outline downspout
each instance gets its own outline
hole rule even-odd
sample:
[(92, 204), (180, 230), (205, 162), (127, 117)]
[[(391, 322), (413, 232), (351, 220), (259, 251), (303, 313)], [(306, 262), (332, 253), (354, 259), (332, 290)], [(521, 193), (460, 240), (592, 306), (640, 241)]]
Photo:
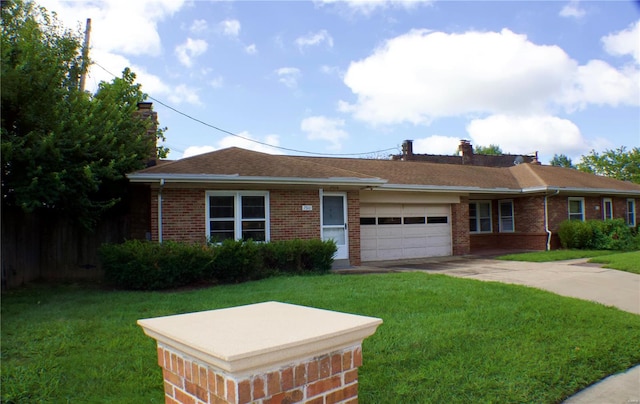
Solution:
[[(545, 195), (544, 203), (545, 225), (545, 231), (547, 234), (547, 238), (546, 249), (548, 252), (551, 248), (551, 241), (552, 233), (549, 228), (548, 215), (548, 201), (549, 195)], [(560, 190), (556, 190), (554, 194), (549, 196), (555, 196), (559, 194)]]
[(158, 195), (158, 242), (161, 243), (163, 242), (163, 238), (162, 217), (162, 191), (165, 183), (165, 179), (160, 179), (160, 185)]

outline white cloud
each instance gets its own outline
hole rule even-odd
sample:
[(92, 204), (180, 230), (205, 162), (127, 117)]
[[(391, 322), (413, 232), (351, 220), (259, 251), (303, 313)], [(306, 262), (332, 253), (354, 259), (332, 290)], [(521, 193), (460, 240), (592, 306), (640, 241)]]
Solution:
[[(186, 148), (181, 158), (184, 158), (230, 147), (236, 147), (272, 154), (283, 154), (281, 150), (273, 147), (269, 147), (268, 145), (279, 146), (279, 135), (268, 135), (262, 140), (255, 138), (247, 132), (245, 131), (237, 134), (242, 137), (231, 136), (227, 136), (218, 141), (215, 145), (190, 146)], [(255, 141), (259, 141), (261, 143), (256, 143)]]
[(298, 80), (301, 76), (301, 72), (298, 68), (292, 67), (281, 67), (283, 68), (276, 69), (275, 72), (278, 77), (279, 82), (283, 83), (286, 86), (290, 88), (297, 88)]
[(220, 88), (223, 86), (224, 82), (224, 80), (222, 76), (218, 76), (213, 79), (209, 81), (209, 85), (214, 88)]
[(602, 60), (591, 60), (585, 65), (579, 66), (573, 76), (573, 82), (565, 90), (559, 100), (570, 111), (586, 108), (588, 104), (617, 106), (622, 105), (640, 105), (640, 71), (636, 68), (628, 66), (620, 70), (614, 68)]
[(91, 18), (91, 43), (92, 49), (100, 49), (104, 51), (132, 55), (143, 55), (158, 56), (162, 49), (161, 42), (157, 26), (160, 22), (176, 13), (184, 4), (185, 0), (151, 0), (119, 1), (97, 0), (89, 2), (77, 1), (49, 0), (46, 6), (48, 10), (55, 11), (67, 27), (74, 28), (80, 26), (84, 30), (86, 18)]
[(208, 47), (208, 43), (204, 40), (198, 39), (187, 38), (186, 42), (176, 47), (175, 50), (176, 55), (181, 64), (187, 67), (191, 67), (193, 64), (193, 59), (201, 55), (206, 51)]
[(198, 89), (193, 88), (183, 84), (181, 84), (171, 89), (171, 93), (167, 94), (170, 102), (177, 104), (186, 103), (194, 105), (202, 105), (198, 93)]
[(219, 23), (219, 27), (224, 35), (232, 37), (236, 37), (239, 35), (241, 28), (241, 23), (237, 20), (224, 20)]
[(321, 30), (315, 33), (310, 33), (305, 36), (299, 37), (295, 40), (295, 43), (302, 52), (306, 48), (312, 46), (316, 46), (321, 44), (326, 43), (329, 48), (333, 48), (333, 39), (329, 33), (325, 30)]
[(341, 141), (349, 137), (347, 132), (342, 129), (346, 123), (341, 119), (333, 119), (322, 116), (312, 116), (302, 120), (301, 125), (301, 130), (307, 133), (307, 138), (310, 140), (324, 140), (331, 143), (330, 149), (335, 150), (341, 149)]
[(540, 46), (528, 41), (526, 35), (519, 35), (505, 29), (500, 32), (469, 32), (461, 34), (449, 34), (424, 30), (414, 30), (387, 41), (370, 56), (362, 60), (350, 63), (343, 82), (358, 96), (355, 104), (340, 103), (342, 111), (353, 113), (356, 118), (375, 124), (388, 124), (402, 122), (411, 122), (415, 124), (428, 124), (434, 117), (451, 116), (481, 112), (494, 113), (498, 112), (542, 110), (549, 99), (557, 94), (575, 67), (575, 62), (558, 46)]
[(579, 19), (583, 17), (587, 12), (579, 6), (579, 0), (572, 0), (562, 8), (559, 15), (563, 17), (569, 17)]
[(325, 74), (330, 75), (336, 75), (343, 78), (344, 72), (337, 66), (322, 65), (320, 68), (320, 71)]
[(255, 44), (251, 44), (245, 47), (245, 52), (250, 55), (253, 55), (257, 53), (258, 52), (257, 48)]
[(344, 8), (351, 13), (358, 13), (367, 16), (378, 10), (384, 10), (390, 8), (400, 8), (409, 10), (421, 5), (430, 5), (433, 0), (314, 0), (314, 3), (319, 6), (327, 5), (334, 5), (340, 8)]
[[(414, 30), (387, 41), (366, 58), (351, 63), (344, 77), (344, 82), (358, 98), (352, 103), (342, 100), (338, 104), (338, 109), (373, 125), (399, 123), (428, 124), (435, 118), (478, 114), (546, 114), (552, 107), (561, 106), (570, 112), (592, 105), (640, 105), (640, 74), (637, 67), (629, 65), (617, 69), (600, 60), (593, 60), (581, 66), (557, 46), (536, 45), (525, 37), (504, 28), (501, 32), (471, 32), (452, 34), (423, 30)], [(606, 45), (620, 53), (631, 53), (637, 51), (630, 44), (628, 32), (635, 33), (638, 25), (603, 39)]]
[(438, 135), (434, 135), (426, 138), (418, 139), (414, 140), (413, 145), (413, 149), (414, 153), (444, 155), (451, 155), (455, 154), (458, 148), (460, 141), (460, 137), (451, 137)]
[(604, 48), (609, 54), (617, 56), (630, 55), (634, 58), (636, 63), (640, 65), (640, 19), (626, 29), (606, 36), (602, 38)]
[(197, 19), (199, 20), (194, 20), (192, 24), (189, 29), (191, 33), (201, 33), (207, 31), (208, 27), (208, 24), (206, 20), (202, 19)]
[(488, 146), (492, 144), (498, 144), (503, 152), (511, 154), (531, 154), (538, 150), (541, 156), (549, 159), (555, 154), (564, 154), (571, 157), (587, 153), (593, 146), (582, 135), (579, 128), (571, 121), (548, 115), (506, 115), (500, 114), (481, 119), (474, 119), (468, 124), (467, 129), (474, 146)]
[(217, 149), (213, 146), (204, 145), (202, 146), (190, 146), (186, 148), (181, 158), (185, 158), (190, 157), (197, 155), (203, 154), (214, 151)]

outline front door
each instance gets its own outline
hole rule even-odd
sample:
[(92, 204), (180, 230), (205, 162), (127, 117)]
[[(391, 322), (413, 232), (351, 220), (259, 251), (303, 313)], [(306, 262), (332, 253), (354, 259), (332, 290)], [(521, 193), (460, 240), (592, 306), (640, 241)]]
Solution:
[(333, 259), (348, 259), (348, 238), (347, 211), (346, 194), (342, 193), (323, 193), (322, 198), (322, 239), (325, 240), (333, 239), (337, 246), (337, 251)]

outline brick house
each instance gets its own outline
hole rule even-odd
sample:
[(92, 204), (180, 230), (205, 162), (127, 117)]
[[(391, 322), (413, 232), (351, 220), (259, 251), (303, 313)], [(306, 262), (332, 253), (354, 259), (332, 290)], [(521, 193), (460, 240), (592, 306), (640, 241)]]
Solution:
[(640, 185), (585, 173), (571, 169), (527, 163), (505, 167), (493, 167), (410, 161), (288, 156), (267, 154), (236, 148), (228, 148), (147, 168), (127, 175), (131, 183), (148, 186), (150, 190), (150, 238), (157, 241), (176, 240), (195, 242), (228, 239), (277, 240), (319, 238), (336, 240), (339, 249), (334, 259), (357, 265), (364, 261), (468, 254), (483, 249), (517, 249), (540, 250), (557, 248), (559, 243), (556, 233), (560, 222), (568, 218), (581, 220), (612, 218), (624, 218), (631, 227), (637, 224)]

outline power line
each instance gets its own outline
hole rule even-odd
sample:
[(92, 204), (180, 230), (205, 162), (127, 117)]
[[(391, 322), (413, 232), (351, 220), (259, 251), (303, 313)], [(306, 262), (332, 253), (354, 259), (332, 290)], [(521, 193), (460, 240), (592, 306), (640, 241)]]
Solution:
[[(397, 147), (394, 147), (386, 149), (360, 153), (346, 153), (342, 154), (338, 153), (319, 153), (278, 146), (273, 145), (253, 139), (237, 134), (216, 126), (203, 121), (177, 109), (152, 96), (147, 94), (148, 98), (161, 105), (193, 121), (210, 128), (234, 137), (265, 146), (277, 149), (298, 153), (321, 156), (354, 156), (371, 155), (398, 149)], [(92, 64), (96, 65), (109, 74), (115, 77), (118, 77), (108, 70), (93, 60)]]

